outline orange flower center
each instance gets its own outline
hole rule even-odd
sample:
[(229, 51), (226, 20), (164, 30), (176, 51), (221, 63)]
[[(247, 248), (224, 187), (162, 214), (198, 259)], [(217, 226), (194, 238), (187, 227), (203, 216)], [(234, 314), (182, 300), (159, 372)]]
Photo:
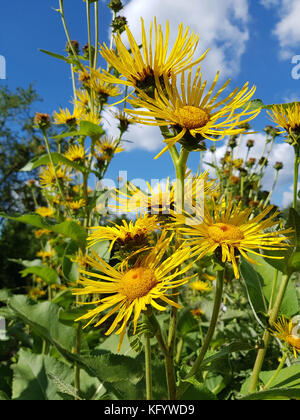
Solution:
[(228, 224), (222, 223), (217, 223), (213, 225), (208, 227), (208, 236), (216, 242), (219, 243), (226, 241), (239, 241), (245, 238), (241, 230), (236, 226)]
[(187, 106), (180, 108), (175, 111), (175, 114), (178, 118), (180, 125), (188, 129), (195, 129), (203, 127), (210, 121), (210, 116), (208, 112), (200, 108), (192, 106)]
[(150, 269), (142, 267), (138, 267), (130, 270), (126, 273), (124, 275), (119, 284), (119, 292), (124, 295), (129, 299), (134, 299), (142, 297), (148, 294), (153, 287), (157, 284), (157, 279), (156, 279), (154, 271)]
[(297, 349), (298, 350), (300, 350), (300, 336), (292, 335), (288, 335), (286, 340), (288, 344)]

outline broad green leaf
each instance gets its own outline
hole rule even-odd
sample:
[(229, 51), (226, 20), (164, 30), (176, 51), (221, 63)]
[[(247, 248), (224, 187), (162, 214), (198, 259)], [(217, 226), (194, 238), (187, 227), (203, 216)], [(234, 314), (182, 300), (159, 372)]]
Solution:
[(287, 227), (291, 227), (294, 229), (293, 238), (293, 242), (295, 246), (296, 250), (300, 252), (300, 217), (296, 210), (294, 208), (290, 208), (289, 211), (289, 215), (287, 223)]
[(4, 391), (0, 390), (0, 401), (9, 401), (10, 399), (6, 393)]
[[(52, 152), (51, 155), (54, 164), (60, 164), (65, 165), (74, 169), (80, 172), (85, 172), (85, 168), (84, 166), (72, 161), (67, 158), (62, 154), (57, 152)], [(38, 157), (35, 157), (28, 162), (20, 171), (27, 172), (31, 171), (43, 165), (49, 165), (50, 163), (50, 159), (48, 154), (43, 155)]]
[(183, 382), (189, 383), (190, 385), (186, 391), (181, 397), (180, 399), (183, 400), (195, 400), (199, 401), (212, 400), (217, 400), (217, 399), (216, 395), (212, 392), (205, 386), (196, 379), (196, 378), (193, 377), (182, 381)]
[[(287, 388), (296, 388), (300, 389), (300, 364), (295, 364), (281, 370), (278, 375), (271, 384), (271, 388), (278, 388), (282, 387)], [(260, 378), (265, 386), (275, 373), (275, 369), (274, 371), (262, 372), (260, 374)]]
[(98, 139), (104, 135), (106, 133), (105, 132), (102, 127), (88, 121), (81, 121), (78, 133), (80, 135), (89, 136), (89, 137)]
[(67, 358), (75, 346), (76, 338), (76, 330), (73, 328), (65, 325), (59, 321), (59, 317), (60, 307), (53, 303), (49, 302), (33, 303), (24, 295), (15, 295), (9, 300), (8, 305), (25, 323), (30, 325), (35, 330), (37, 334), (51, 343)]
[(274, 388), (272, 389), (255, 393), (246, 396), (238, 399), (241, 401), (268, 400), (300, 400), (300, 389), (286, 388)]
[(81, 247), (85, 247), (87, 233), (85, 229), (77, 223), (73, 221), (67, 221), (57, 224), (49, 223), (43, 218), (39, 215), (35, 214), (31, 214), (19, 216), (10, 216), (0, 212), (0, 216), (19, 222), (29, 224), (36, 227), (40, 228), (47, 229), (58, 234), (61, 234), (66, 237), (74, 240)]
[[(263, 311), (261, 303), (264, 300), (268, 309), (272, 292), (273, 284), (276, 274), (276, 269), (269, 264), (264, 258), (256, 255), (251, 255), (251, 258), (255, 260), (258, 264), (251, 265), (244, 259), (242, 259), (241, 270), (242, 275), (244, 278), (246, 283), (251, 285), (256, 284), (253, 288), (251, 298), (252, 296), (252, 304), (257, 312)], [(295, 315), (299, 310), (299, 305), (295, 288), (292, 282), (289, 282), (282, 304), (280, 310), (281, 313), (288, 317)], [(278, 292), (282, 278), (282, 273), (278, 271), (277, 286), (274, 293)], [(262, 290), (263, 296), (260, 295)]]
[(12, 400), (32, 400), (36, 401), (41, 400), (60, 400), (64, 399), (60, 395), (56, 383), (47, 377), (49, 373), (60, 378), (60, 380), (66, 383), (71, 383), (74, 377), (73, 369), (69, 366), (47, 355), (40, 355), (31, 353), (30, 350), (20, 349), (18, 363), (13, 366), (14, 373), (12, 391)]
[(70, 385), (60, 378), (62, 377), (57, 375), (52, 372), (48, 372), (48, 376), (50, 380), (54, 382), (56, 386), (60, 393), (69, 396), (73, 399), (81, 400), (84, 399), (80, 397), (76, 389), (71, 385)]
[(22, 278), (23, 277), (25, 277), (30, 274), (33, 274), (43, 279), (44, 282), (49, 285), (53, 284), (57, 284), (60, 283), (60, 279), (56, 271), (50, 267), (46, 266), (32, 266), (34, 267), (29, 267), (21, 271)]
[(267, 313), (268, 309), (267, 305), (263, 291), (264, 283), (264, 279), (260, 275), (255, 269), (254, 266), (249, 263), (245, 258), (241, 257), (240, 271), (246, 287), (248, 298), (250, 302), (252, 309), (257, 313)]
[(144, 388), (140, 383), (144, 375), (144, 362), (143, 358), (134, 358), (108, 353), (103, 354), (86, 356), (82, 355), (76, 358), (83, 368), (85, 368), (90, 375), (98, 378), (100, 382), (104, 385), (108, 392), (113, 393), (118, 399), (131, 399), (135, 400), (144, 398)]
[(198, 324), (198, 323), (194, 317), (191, 313), (191, 308), (185, 308), (185, 309), (179, 312), (179, 314), (177, 326), (179, 334), (183, 336), (191, 332), (199, 329)]

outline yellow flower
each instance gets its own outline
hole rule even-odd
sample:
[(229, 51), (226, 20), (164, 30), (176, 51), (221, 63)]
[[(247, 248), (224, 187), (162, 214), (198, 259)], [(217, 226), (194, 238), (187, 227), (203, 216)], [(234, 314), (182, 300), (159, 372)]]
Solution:
[[(176, 208), (176, 183), (170, 184), (169, 177), (163, 189), (159, 183), (152, 187), (149, 183), (147, 183), (149, 194), (143, 191), (131, 183), (128, 183), (126, 192), (119, 190), (115, 190), (115, 199), (119, 205), (113, 207), (121, 212), (134, 212), (138, 211), (141, 213), (148, 212), (152, 214), (170, 214), (170, 212)], [(194, 208), (198, 202), (202, 202), (204, 195), (210, 193), (216, 189), (215, 181), (207, 179), (209, 178), (208, 172), (200, 173), (198, 172), (196, 175), (186, 174), (184, 187), (185, 191), (185, 207)]]
[(201, 292), (201, 293), (208, 292), (211, 290), (211, 286), (209, 285), (205, 282), (198, 280), (190, 283), (190, 286), (193, 290)]
[(272, 107), (271, 112), (267, 111), (271, 118), (277, 125), (279, 127), (286, 131), (288, 135), (294, 138), (295, 142), (298, 143), (298, 138), (300, 134), (300, 105), (299, 101), (289, 105), (276, 105)]
[[(183, 70), (191, 67), (204, 59), (206, 53), (192, 63), (194, 53), (198, 43), (199, 36), (192, 33), (189, 36), (189, 28), (184, 32), (182, 23), (179, 26), (178, 34), (173, 47), (168, 55), (169, 33), (169, 24), (167, 21), (165, 39), (160, 25), (157, 25), (156, 19), (154, 19), (154, 33), (155, 37), (154, 46), (152, 43), (153, 23), (151, 23), (148, 42), (143, 19), (141, 19), (142, 41), (142, 53), (128, 26), (125, 27), (130, 47), (131, 54), (123, 43), (120, 34), (114, 37), (116, 48), (116, 52), (108, 48), (105, 44), (101, 48), (100, 53), (107, 62), (118, 71), (125, 80), (108, 75), (108, 79), (113, 83), (117, 83), (144, 89), (154, 86), (156, 77), (158, 78), (162, 76), (170, 77), (172, 74), (176, 74)], [(153, 45), (155, 50), (153, 52)]]
[(146, 213), (145, 215), (138, 217), (135, 222), (131, 221), (128, 224), (126, 220), (122, 220), (123, 225), (117, 225), (115, 222), (113, 227), (103, 227), (105, 226), (92, 227), (93, 233), (89, 235), (87, 239), (89, 243), (89, 247), (99, 242), (107, 240), (111, 241), (110, 247), (110, 251), (116, 242), (121, 245), (125, 245), (130, 242), (139, 243), (143, 244), (145, 240), (150, 234), (156, 230), (160, 229), (157, 218), (157, 216), (150, 216)]
[(81, 118), (82, 114), (82, 110), (75, 106), (72, 115), (68, 108), (64, 109), (60, 108), (60, 112), (54, 112), (53, 117), (55, 125), (56, 124), (63, 124), (74, 125), (78, 124), (78, 123)]
[(69, 147), (68, 151), (64, 154), (66, 158), (70, 160), (75, 162), (78, 161), (82, 161), (84, 160), (86, 156), (86, 152), (83, 146), (79, 145), (74, 145)]
[(149, 194), (143, 191), (131, 183), (128, 183), (127, 188), (127, 193), (120, 190), (115, 190), (115, 199), (118, 204), (116, 206), (110, 205), (120, 212), (139, 212), (142, 214), (146, 212), (153, 214), (170, 214), (170, 210), (174, 207), (175, 197), (174, 193), (175, 189), (174, 185), (170, 185), (169, 177), (163, 190), (159, 183), (153, 188), (148, 182), (147, 185), (150, 193)]
[(60, 166), (54, 170), (55, 169), (51, 166), (47, 166), (41, 170), (41, 172), (39, 176), (41, 185), (46, 188), (48, 187), (52, 187), (56, 185), (56, 176), (59, 181), (63, 182), (67, 182), (71, 180), (67, 173), (67, 169)]
[(75, 108), (77, 108), (83, 111), (83, 112), (87, 112), (90, 111), (90, 97), (88, 91), (83, 89), (78, 89), (80, 90), (76, 90), (76, 97), (74, 101)]
[(86, 205), (86, 201), (84, 199), (80, 199), (76, 201), (67, 202), (67, 206), (74, 211), (77, 211)]
[[(237, 261), (238, 255), (241, 255), (253, 265), (256, 261), (247, 256), (247, 252), (259, 255), (257, 250), (269, 251), (283, 249), (289, 246), (286, 242), (288, 238), (284, 235), (291, 233), (293, 229), (288, 229), (276, 231), (265, 231), (279, 224), (276, 219), (279, 213), (277, 210), (271, 216), (270, 213), (273, 209), (273, 206), (269, 206), (258, 215), (251, 219), (250, 216), (253, 209), (249, 208), (242, 210), (242, 204), (235, 205), (233, 201), (226, 202), (224, 199), (219, 205), (214, 202), (212, 203), (213, 207), (211, 211), (205, 207), (204, 212), (204, 217), (193, 216), (186, 214), (174, 214), (174, 219), (179, 231), (185, 237), (187, 244), (191, 249), (193, 256), (197, 255), (199, 259), (206, 255), (216, 252), (220, 255), (223, 263), (227, 261), (232, 263), (235, 277), (239, 279), (239, 273)], [(175, 228), (171, 223), (171, 229)], [(264, 257), (269, 258), (265, 254)]]
[(114, 319), (105, 334), (109, 335), (117, 329), (116, 334), (120, 334), (119, 350), (131, 316), (133, 313), (134, 334), (136, 331), (137, 325), (141, 312), (146, 310), (149, 305), (160, 311), (167, 310), (161, 303), (162, 302), (181, 309), (179, 304), (169, 299), (168, 290), (175, 289), (189, 281), (190, 277), (177, 278), (183, 276), (191, 266), (191, 264), (180, 267), (190, 256), (189, 248), (178, 248), (169, 258), (163, 259), (165, 252), (169, 248), (172, 236), (167, 240), (163, 233), (156, 245), (147, 256), (143, 256), (136, 261), (132, 268), (127, 258), (118, 269), (112, 267), (93, 253), (93, 257), (87, 257), (88, 264), (98, 272), (91, 272), (81, 269), (81, 278), (78, 282), (85, 287), (76, 289), (72, 292), (77, 295), (98, 295), (102, 297), (93, 303), (97, 306), (76, 320), (89, 320), (88, 325), (104, 311), (109, 311), (96, 322), (95, 327), (99, 326), (114, 315)]
[(43, 259), (51, 258), (54, 254), (53, 250), (49, 251), (40, 251), (36, 254), (37, 256), (42, 258)]
[(91, 69), (91, 77), (88, 84), (89, 86), (93, 91), (96, 95), (96, 99), (102, 104), (107, 102), (108, 97), (112, 97), (119, 96), (121, 93), (120, 89), (112, 84), (108, 83), (105, 81), (105, 77), (101, 71), (99, 70)]
[(46, 292), (38, 288), (34, 288), (29, 291), (29, 296), (32, 300), (36, 300), (40, 298), (41, 297), (45, 296)]
[(46, 229), (38, 229), (38, 230), (34, 232), (36, 238), (39, 238), (44, 235), (48, 235), (52, 232), (50, 230)]
[(202, 316), (205, 314), (204, 311), (198, 308), (194, 308), (196, 309), (193, 309), (189, 312), (191, 312), (193, 316), (197, 317), (201, 317)]
[(297, 353), (300, 353), (300, 326), (299, 319), (291, 318), (288, 322), (284, 316), (283, 316), (278, 319), (276, 323), (273, 324), (271, 330), (271, 334), (278, 338), (278, 339), (286, 342), (293, 350), (295, 358), (297, 358)]
[(96, 125), (100, 125), (101, 119), (100, 113), (96, 112), (88, 111), (90, 112), (85, 112), (81, 114), (80, 120), (83, 121), (87, 121), (92, 123)]
[(52, 209), (45, 207), (41, 207), (37, 209), (36, 208), (36, 213), (43, 217), (50, 217), (54, 215), (55, 211)]
[(110, 137), (104, 136), (103, 139), (99, 140), (95, 143), (95, 153), (96, 159), (98, 155), (99, 156), (104, 155), (106, 159), (109, 158), (109, 159), (115, 154), (120, 153), (125, 150), (120, 146), (119, 145), (119, 140), (112, 137)]
[[(191, 70), (188, 71), (187, 86), (184, 72), (181, 73), (181, 95), (178, 90), (176, 76), (172, 76), (171, 84), (166, 76), (163, 84), (156, 78), (156, 89), (155, 98), (151, 98), (139, 89), (139, 97), (128, 101), (135, 109), (124, 109), (129, 115), (133, 116), (133, 122), (149, 125), (160, 126), (173, 126), (173, 136), (164, 140), (167, 145), (155, 158), (159, 157), (177, 142), (188, 136), (189, 145), (197, 145), (197, 141), (207, 139), (214, 141), (221, 140), (226, 136), (239, 134), (244, 132), (246, 128), (239, 126), (253, 119), (259, 114), (260, 110), (250, 110), (247, 104), (255, 92), (255, 86), (249, 90), (247, 82), (239, 91), (238, 87), (222, 100), (217, 100), (229, 83), (229, 79), (214, 95), (213, 93), (219, 76), (218, 72), (208, 92), (204, 93), (207, 82), (202, 80), (199, 66), (193, 82)], [(237, 111), (238, 109), (244, 107), (244, 109)]]

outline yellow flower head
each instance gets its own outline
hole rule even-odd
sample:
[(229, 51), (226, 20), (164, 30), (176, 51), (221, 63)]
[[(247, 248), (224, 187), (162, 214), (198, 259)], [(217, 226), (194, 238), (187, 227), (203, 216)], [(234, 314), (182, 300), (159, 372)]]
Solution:
[(66, 158), (74, 162), (79, 161), (84, 161), (86, 157), (86, 152), (83, 146), (79, 145), (74, 145), (69, 147), (68, 151), (64, 154)]
[(60, 166), (56, 169), (55, 169), (51, 166), (47, 166), (41, 170), (39, 177), (40, 179), (40, 184), (45, 188), (50, 188), (56, 185), (56, 179), (58, 179), (58, 181), (64, 182), (68, 182), (72, 179), (68, 176), (67, 171), (67, 169)]
[[(142, 45), (141, 49), (127, 26), (125, 28), (130, 47), (130, 53), (123, 43), (119, 34), (114, 37), (116, 48), (116, 52), (108, 48), (105, 44), (101, 48), (100, 52), (103, 57), (111, 66), (117, 70), (124, 79), (119, 78), (108, 75), (108, 79), (113, 83), (117, 83), (144, 89), (154, 86), (155, 82), (155, 77), (170, 76), (191, 67), (204, 59), (206, 53), (193, 62), (193, 56), (198, 43), (199, 36), (192, 33), (189, 36), (189, 27), (184, 32), (183, 24), (179, 24), (178, 34), (174, 45), (168, 55), (169, 39), (169, 25), (168, 21), (166, 25), (165, 38), (160, 25), (157, 25), (156, 19), (154, 19), (154, 26), (151, 22), (148, 40), (143, 19), (141, 17)], [(153, 40), (153, 26), (154, 28), (154, 44), (152, 44)]]
[(53, 209), (45, 207), (41, 207), (37, 209), (36, 208), (36, 213), (43, 217), (50, 217), (54, 215), (55, 211)]
[(46, 292), (38, 288), (32, 288), (29, 292), (29, 297), (33, 300), (37, 300), (42, 297), (45, 296)]
[[(238, 256), (241, 255), (251, 263), (257, 263), (247, 255), (247, 252), (260, 255), (257, 253), (257, 249), (267, 251), (283, 249), (289, 246), (286, 242), (288, 237), (284, 235), (292, 233), (292, 229), (288, 229), (276, 231), (265, 231), (275, 226), (279, 223), (276, 219), (279, 213), (276, 211), (270, 216), (273, 206), (269, 206), (258, 215), (251, 219), (250, 216), (252, 211), (251, 207), (243, 210), (241, 203), (235, 205), (233, 201), (226, 202), (223, 200), (221, 204), (212, 203), (213, 207), (211, 210), (205, 206), (203, 217), (194, 216), (187, 214), (174, 214), (174, 219), (179, 231), (184, 236), (188, 246), (191, 248), (192, 256), (197, 255), (200, 259), (204, 256), (215, 252), (219, 255), (223, 263), (227, 261), (232, 263), (235, 277), (239, 279), (239, 273), (237, 261)], [(170, 229), (174, 229), (173, 224)]]
[(120, 153), (125, 150), (120, 146), (119, 145), (119, 140), (112, 137), (110, 137), (104, 136), (103, 139), (99, 140), (95, 143), (95, 157), (103, 155), (106, 159), (111, 157), (115, 154)]
[(133, 266), (129, 266), (127, 258), (118, 269), (112, 267), (93, 253), (93, 257), (87, 257), (89, 265), (98, 272), (92, 272), (81, 269), (81, 276), (79, 283), (85, 287), (76, 289), (72, 292), (77, 295), (100, 295), (101, 298), (93, 302), (97, 306), (76, 320), (89, 320), (88, 325), (103, 312), (107, 313), (96, 322), (95, 328), (114, 315), (111, 325), (105, 334), (109, 335), (117, 329), (116, 334), (120, 334), (119, 350), (130, 319), (133, 314), (134, 334), (136, 331), (137, 325), (141, 312), (146, 310), (149, 305), (160, 311), (167, 310), (161, 302), (180, 308), (179, 304), (170, 300), (168, 292), (188, 282), (191, 277), (183, 277), (192, 264), (179, 267), (189, 258), (190, 252), (188, 248), (178, 248), (169, 258), (163, 259), (164, 255), (170, 244), (172, 237), (165, 239), (167, 235), (163, 234), (149, 254), (138, 259)]
[(112, 84), (108, 83), (105, 81), (105, 77), (101, 71), (99, 70), (91, 69), (91, 77), (89, 82), (89, 86), (93, 91), (95, 94), (97, 99), (102, 103), (107, 101), (108, 97), (112, 97), (119, 96), (121, 93), (120, 89)]
[(160, 126), (173, 126), (173, 137), (164, 140), (167, 145), (155, 158), (160, 156), (176, 143), (187, 137), (190, 146), (196, 145), (200, 141), (204, 139), (215, 141), (229, 135), (234, 135), (245, 132), (245, 127), (239, 126), (253, 119), (259, 114), (260, 110), (250, 110), (247, 104), (255, 92), (255, 86), (249, 90), (247, 82), (241, 89), (236, 89), (223, 99), (217, 100), (231, 80), (228, 80), (214, 95), (213, 93), (219, 76), (218, 72), (208, 92), (204, 93), (207, 82), (202, 80), (199, 66), (193, 82), (190, 68), (186, 83), (184, 71), (181, 75), (181, 94), (177, 88), (177, 78), (173, 75), (170, 83), (167, 77), (164, 77), (164, 85), (157, 78), (155, 97), (151, 98), (142, 91), (138, 91), (139, 97), (127, 101), (135, 108), (124, 110), (133, 117), (133, 122), (149, 125)]
[[(176, 182), (171, 184), (169, 178), (163, 188), (159, 183), (152, 187), (148, 182), (147, 185), (149, 193), (143, 191), (131, 183), (128, 183), (126, 193), (120, 190), (116, 190), (115, 195), (115, 199), (119, 205), (113, 207), (121, 212), (137, 212), (143, 213), (147, 212), (151, 214), (170, 214), (177, 206), (176, 196), (177, 196)], [(216, 190), (216, 186), (215, 181), (209, 179), (208, 172), (200, 173), (198, 171), (196, 175), (186, 174), (184, 187), (185, 197), (185, 208), (194, 208), (198, 202), (202, 202), (204, 195)]]
[(73, 201), (67, 202), (67, 205), (71, 210), (76, 211), (77, 211), (86, 205), (86, 201), (84, 199), (80, 199), (76, 201)]
[(54, 255), (54, 251), (52, 250), (48, 251), (40, 251), (36, 254), (37, 256), (42, 258), (43, 259), (51, 258)]
[(66, 124), (72, 126), (78, 124), (82, 116), (82, 109), (79, 108), (75, 106), (72, 115), (68, 108), (64, 109), (60, 108), (60, 112), (54, 112), (53, 117), (55, 125), (56, 124)]
[(277, 322), (272, 325), (271, 333), (280, 340), (286, 342), (293, 350), (295, 358), (297, 358), (297, 353), (300, 353), (300, 326), (299, 317), (291, 318), (288, 322), (284, 316), (281, 316), (277, 321)]
[(50, 230), (46, 229), (38, 229), (38, 230), (34, 232), (36, 238), (39, 238), (45, 235), (49, 235), (51, 232)]
[(296, 102), (288, 105), (276, 105), (272, 107), (271, 112), (267, 111), (272, 120), (276, 123), (278, 127), (282, 128), (287, 134), (293, 138), (297, 144), (300, 133), (300, 102)]
[(160, 229), (157, 218), (157, 216), (151, 216), (147, 214), (139, 217), (138, 216), (136, 222), (130, 221), (128, 224), (126, 220), (122, 221), (123, 225), (118, 225), (116, 224), (112, 227), (107, 227), (101, 226), (90, 228), (94, 232), (87, 238), (90, 247), (99, 242), (107, 240), (111, 241), (110, 250), (111, 250), (116, 242), (121, 245), (125, 245), (132, 242), (139, 244), (143, 244), (149, 235), (156, 230)]
[(116, 190), (114, 198), (118, 204), (116, 206), (110, 205), (120, 212), (138, 212), (142, 214), (147, 212), (151, 214), (170, 214), (170, 210), (174, 207), (175, 197), (174, 193), (175, 189), (174, 185), (170, 185), (169, 177), (165, 186), (163, 189), (158, 183), (154, 188), (148, 182), (147, 185), (150, 193), (149, 194), (143, 191), (131, 183), (128, 183), (126, 193), (120, 190)]
[(198, 280), (190, 283), (190, 286), (193, 290), (201, 292), (201, 293), (208, 292), (211, 290), (211, 286), (205, 282)]

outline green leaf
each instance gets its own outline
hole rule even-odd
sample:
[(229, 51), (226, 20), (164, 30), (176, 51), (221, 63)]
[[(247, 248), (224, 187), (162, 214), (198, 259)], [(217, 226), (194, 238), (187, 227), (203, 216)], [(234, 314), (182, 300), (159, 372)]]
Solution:
[[(52, 152), (51, 155), (54, 164), (60, 164), (65, 165), (74, 169), (80, 172), (85, 172), (86, 168), (84, 166), (72, 161), (67, 158), (62, 154), (57, 152)], [(46, 154), (41, 156), (35, 157), (28, 162), (20, 171), (27, 172), (31, 171), (43, 165), (49, 165), (51, 162), (48, 154)]]
[(84, 248), (86, 243), (87, 233), (84, 228), (73, 221), (66, 221), (59, 224), (53, 224), (46, 222), (44, 218), (39, 215), (35, 214), (31, 214), (19, 216), (9, 216), (4, 213), (0, 213), (0, 217), (4, 217), (18, 222), (29, 224), (36, 227), (40, 228), (47, 229), (58, 234), (61, 234), (66, 237), (74, 240), (80, 247)]
[(49, 379), (54, 382), (57, 388), (61, 394), (64, 394), (68, 396), (73, 397), (72, 399), (82, 400), (84, 398), (80, 398), (80, 397), (76, 389), (72, 386), (67, 383), (63, 380), (62, 381), (61, 377), (49, 371), (48, 375)]
[(39, 335), (44, 339), (45, 339), (55, 346), (66, 358), (71, 354), (76, 342), (76, 330), (73, 328), (62, 324), (59, 320), (60, 307), (51, 302), (32, 303), (25, 295), (15, 295), (9, 300), (8, 305), (25, 323), (30, 325), (35, 331)]
[[(295, 364), (288, 367), (282, 369), (274, 380), (271, 384), (271, 388), (278, 388), (282, 387), (287, 388), (296, 388), (300, 389), (300, 364)], [(276, 372), (274, 369), (274, 371), (260, 372), (260, 378), (265, 386)]]
[(70, 58), (64, 56), (59, 54), (55, 53), (42, 49), (40, 49), (40, 51), (54, 58), (62, 60), (68, 63), (72, 63), (71, 62)]
[[(276, 269), (269, 264), (265, 259), (257, 255), (251, 255), (251, 258), (255, 260), (258, 264), (251, 265), (244, 259), (242, 259), (241, 270), (242, 275), (245, 279), (246, 283), (257, 285), (252, 295), (252, 304), (257, 312), (262, 311), (259, 305), (262, 301), (263, 297), (261, 296), (258, 297), (258, 304), (255, 300), (256, 296), (255, 293), (260, 294), (262, 287), (262, 291), (267, 308), (268, 308), (272, 293), (273, 283), (276, 273)], [(290, 317), (299, 312), (299, 305), (296, 291), (292, 282), (289, 282), (280, 310), (283, 315)], [(277, 285), (275, 290), (275, 294), (278, 292), (282, 278), (282, 273), (278, 271)]]
[(89, 136), (89, 137), (98, 139), (104, 135), (106, 133), (105, 132), (102, 127), (88, 121), (81, 121), (79, 131), (78, 130), (79, 135)]
[(182, 382), (186, 382), (190, 384), (190, 385), (186, 392), (182, 395), (181, 400), (195, 400), (199, 401), (212, 400), (217, 400), (217, 398), (215, 394), (211, 392), (208, 388), (198, 381), (196, 378), (193, 377), (185, 380), (182, 380)]
[(246, 287), (248, 298), (250, 302), (252, 309), (257, 313), (261, 312), (262, 313), (267, 313), (268, 309), (263, 291), (264, 279), (260, 275), (254, 268), (245, 258), (241, 257), (240, 271)]
[(119, 399), (135, 400), (144, 398), (144, 392), (143, 387), (139, 384), (144, 375), (144, 363), (143, 358), (134, 358), (107, 353), (104, 354), (99, 355), (83, 356), (77, 357), (77, 361), (84, 367), (91, 376), (97, 377), (107, 390), (107, 391), (112, 393)]
[(4, 391), (0, 390), (0, 401), (9, 401), (10, 399), (6, 393)]
[(179, 334), (183, 336), (193, 331), (198, 330), (198, 323), (191, 313), (190, 311), (191, 309), (189, 308), (185, 308), (185, 309), (179, 312), (178, 324), (177, 325), (178, 330)]
[(299, 251), (300, 253), (300, 217), (296, 210), (294, 208), (290, 208), (289, 211), (289, 215), (287, 223), (287, 227), (291, 227), (294, 229), (293, 238), (293, 242), (297, 252)]
[(300, 400), (300, 389), (286, 388), (274, 388), (272, 389), (255, 393), (246, 396), (238, 399), (241, 401), (268, 400), (289, 400), (293, 399)]
[(49, 285), (54, 284), (58, 284), (60, 283), (60, 279), (56, 271), (53, 269), (47, 266), (32, 266), (34, 267), (29, 267), (21, 271), (22, 278), (23, 277), (25, 277), (30, 274), (33, 274), (43, 279), (43, 281)]
[(65, 383), (71, 383), (74, 376), (73, 369), (65, 364), (47, 355), (40, 355), (31, 353), (30, 350), (20, 349), (18, 363), (13, 366), (14, 373), (12, 391), (12, 400), (32, 400), (36, 401), (41, 400), (61, 400), (63, 399), (59, 393), (57, 386), (53, 381), (49, 379), (49, 373), (58, 377)]

